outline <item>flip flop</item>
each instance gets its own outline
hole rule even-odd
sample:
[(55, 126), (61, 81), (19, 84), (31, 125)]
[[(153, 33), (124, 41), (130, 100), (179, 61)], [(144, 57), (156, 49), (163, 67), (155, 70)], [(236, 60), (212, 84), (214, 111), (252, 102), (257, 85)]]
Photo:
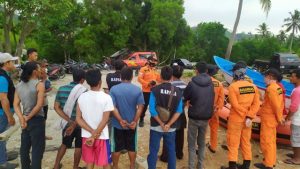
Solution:
[(300, 165), (300, 163), (296, 163), (291, 159), (287, 159), (283, 161), (284, 163), (292, 165)]
[(216, 153), (216, 151), (212, 149), (209, 143), (207, 143), (206, 146), (209, 150), (211, 153)]
[(294, 156), (294, 154), (290, 153), (285, 155), (288, 157), (291, 158), (295, 157)]
[(18, 158), (19, 152), (17, 151), (10, 151), (8, 152), (7, 153), (7, 161), (12, 161)]

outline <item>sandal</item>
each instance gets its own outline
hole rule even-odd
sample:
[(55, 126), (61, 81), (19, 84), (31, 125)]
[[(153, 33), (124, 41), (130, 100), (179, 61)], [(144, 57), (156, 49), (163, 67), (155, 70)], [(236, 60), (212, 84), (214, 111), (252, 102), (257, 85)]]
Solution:
[(206, 145), (210, 152), (212, 153), (216, 153), (216, 151), (212, 149), (209, 143), (206, 144)]
[(300, 163), (297, 163), (295, 162), (291, 159), (287, 159), (283, 161), (284, 163), (292, 165), (300, 165)]
[(285, 155), (288, 157), (291, 158), (295, 157), (294, 156), (294, 154), (290, 153)]

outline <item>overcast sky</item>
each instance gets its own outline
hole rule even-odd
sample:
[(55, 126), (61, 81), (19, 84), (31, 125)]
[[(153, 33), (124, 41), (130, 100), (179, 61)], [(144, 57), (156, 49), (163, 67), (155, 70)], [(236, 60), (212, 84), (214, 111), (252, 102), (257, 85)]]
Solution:
[[(285, 18), (289, 17), (289, 12), (293, 12), (295, 9), (300, 10), (300, 0), (272, 0), (272, 6), (267, 18), (266, 15), (261, 9), (260, 0), (244, 0), (241, 18), (238, 28), (238, 32), (247, 32), (257, 33), (256, 29), (261, 23), (266, 22), (272, 32), (276, 34), (282, 29), (283, 21)], [(185, 0), (185, 12), (184, 16), (190, 26), (195, 26), (202, 22), (209, 22), (214, 21), (221, 22), (228, 29), (232, 31), (236, 16), (239, 0)]]

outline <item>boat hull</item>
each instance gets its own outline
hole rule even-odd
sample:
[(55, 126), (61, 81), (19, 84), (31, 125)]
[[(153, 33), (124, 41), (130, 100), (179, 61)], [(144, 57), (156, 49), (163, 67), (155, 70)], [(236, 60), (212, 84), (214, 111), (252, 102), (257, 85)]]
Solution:
[[(276, 142), (279, 144), (285, 145), (289, 145), (291, 144), (290, 141), (290, 123), (289, 123), (285, 125), (279, 125), (277, 128), (277, 138)], [(222, 111), (219, 112), (219, 124), (224, 127), (227, 128), (228, 119), (230, 112), (230, 104), (228, 104), (223, 107)], [(260, 126), (261, 121), (259, 116), (258, 116), (253, 120), (252, 129), (252, 139), (259, 140), (260, 138)]]

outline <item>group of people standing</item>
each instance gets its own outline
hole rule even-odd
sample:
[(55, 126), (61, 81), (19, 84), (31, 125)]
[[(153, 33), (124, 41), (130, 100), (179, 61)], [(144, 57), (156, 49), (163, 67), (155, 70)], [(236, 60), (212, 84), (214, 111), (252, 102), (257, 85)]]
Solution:
[[(196, 63), (196, 76), (187, 84), (181, 80), (183, 68), (177, 65), (163, 67), (159, 73), (157, 69), (157, 58), (150, 56), (146, 66), (139, 71), (138, 80), (141, 85), (142, 89), (132, 83), (133, 71), (121, 60), (114, 63), (116, 72), (108, 74), (106, 78), (108, 89), (102, 91), (101, 70), (93, 69), (86, 71), (79, 69), (73, 69), (73, 82), (59, 88), (55, 100), (54, 109), (61, 118), (59, 126), (62, 130), (62, 143), (57, 153), (54, 169), (62, 168), (61, 160), (68, 149), (75, 143), (73, 168), (78, 169), (81, 158), (87, 164), (87, 169), (93, 169), (96, 165), (108, 169), (112, 163), (113, 169), (118, 169), (120, 154), (128, 152), (130, 163), (130, 169), (134, 169), (136, 165), (138, 127), (145, 127), (144, 119), (149, 105), (150, 122), (149, 154), (147, 158), (148, 169), (156, 169), (161, 138), (163, 138), (162, 154), (160, 160), (168, 163), (168, 169), (176, 169), (176, 158), (183, 159), (184, 129), (188, 126), (188, 163), (189, 169), (204, 169), (205, 148), (216, 154), (218, 142), (219, 112), (223, 109), (225, 96), (222, 83), (212, 77), (218, 72), (212, 66), (202, 62)], [(292, 158), (285, 161), (290, 164), (300, 164), (300, 123), (300, 88), (300, 69), (291, 74), (291, 81), (296, 86), (291, 97), (291, 104), (287, 117), (283, 119), (284, 103), (284, 90), (280, 85), (281, 74), (275, 69), (271, 69), (264, 73), (267, 86), (262, 105), (260, 99), (260, 95), (256, 86), (246, 78), (246, 63), (239, 62), (233, 66), (233, 80), (228, 89), (228, 95), (231, 106), (228, 122), (227, 136), (228, 156), (229, 166), (221, 169), (249, 169), (252, 160), (251, 143), (250, 144), (252, 121), (259, 111), (261, 119), (260, 136), (261, 147), (264, 157), (263, 163), (255, 164), (256, 167), (270, 169), (276, 165), (276, 126), (292, 119), (291, 132), (291, 141), (294, 152)], [(23, 67), (20, 83), (15, 87), (9, 75), (14, 69), (13, 61), (17, 59), (6, 53), (0, 53), (0, 133), (6, 130), (8, 126), (16, 124), (12, 113), (17, 113), (22, 130), (20, 154), (22, 169), (41, 169), (42, 160), (45, 148), (45, 120), (47, 108), (45, 102), (45, 95), (50, 89), (45, 73), (45, 64), (36, 62), (37, 58), (37, 50), (31, 50), (28, 54), (28, 61)], [(7, 161), (5, 142), (0, 141), (0, 168), (14, 168)], [(238, 164), (238, 151), (241, 147), (244, 161), (242, 165)], [(210, 126), (210, 142), (206, 144), (206, 131)], [(184, 109), (188, 106), (188, 123)], [(89, 85), (89, 89), (84, 86), (85, 81)], [(31, 160), (29, 155), (31, 149)]]
[[(19, 57), (13, 57), (8, 53), (0, 53), (0, 95), (1, 105), (0, 109), (1, 129), (1, 133), (8, 129), (9, 126), (15, 125), (15, 120), (12, 114), (16, 113), (18, 117), (22, 130), (21, 137), (20, 157), (22, 166), (22, 168), (40, 168), (45, 147), (45, 123), (47, 103), (45, 101), (46, 95), (45, 86), (47, 79), (45, 79), (45, 70), (36, 62), (38, 55), (36, 49), (29, 49), (27, 52), (28, 59), (26, 63), (22, 68), (23, 68), (19, 83), (15, 87), (10, 75), (16, 70), (15, 62)], [(6, 141), (0, 141), (0, 168), (16, 168), (16, 164), (7, 163)], [(31, 149), (32, 155), (32, 160), (30, 160), (29, 154)], [(22, 111), (21, 108), (21, 103), (22, 105)]]
[[(220, 167), (223, 169), (250, 169), (252, 159), (251, 138), (252, 121), (258, 114), (261, 120), (260, 127), (260, 146), (264, 158), (262, 163), (255, 163), (254, 166), (261, 169), (271, 169), (276, 166), (277, 147), (276, 142), (277, 134), (276, 129), (279, 124), (285, 124), (287, 121), (292, 120), (291, 127), (291, 144), (294, 150), (293, 158), (283, 161), (288, 164), (299, 164), (300, 160), (299, 151), (299, 143), (300, 139), (299, 134), (299, 107), (300, 103), (298, 98), (300, 97), (299, 91), (300, 70), (295, 70), (291, 75), (290, 81), (296, 86), (291, 97), (291, 105), (290, 105), (288, 114), (285, 119), (283, 115), (285, 104), (285, 94), (284, 89), (280, 83), (283, 78), (281, 74), (277, 69), (271, 68), (264, 73), (264, 79), (267, 86), (263, 99), (260, 99), (260, 93), (257, 87), (252, 82), (250, 78), (246, 79), (246, 73), (247, 65), (243, 62), (239, 62), (233, 66), (233, 81), (228, 88), (229, 92), (229, 100), (231, 107), (227, 125), (227, 137), (228, 155), (229, 167)], [(238, 153), (240, 147), (243, 159), (243, 164), (239, 165), (238, 163)]]

